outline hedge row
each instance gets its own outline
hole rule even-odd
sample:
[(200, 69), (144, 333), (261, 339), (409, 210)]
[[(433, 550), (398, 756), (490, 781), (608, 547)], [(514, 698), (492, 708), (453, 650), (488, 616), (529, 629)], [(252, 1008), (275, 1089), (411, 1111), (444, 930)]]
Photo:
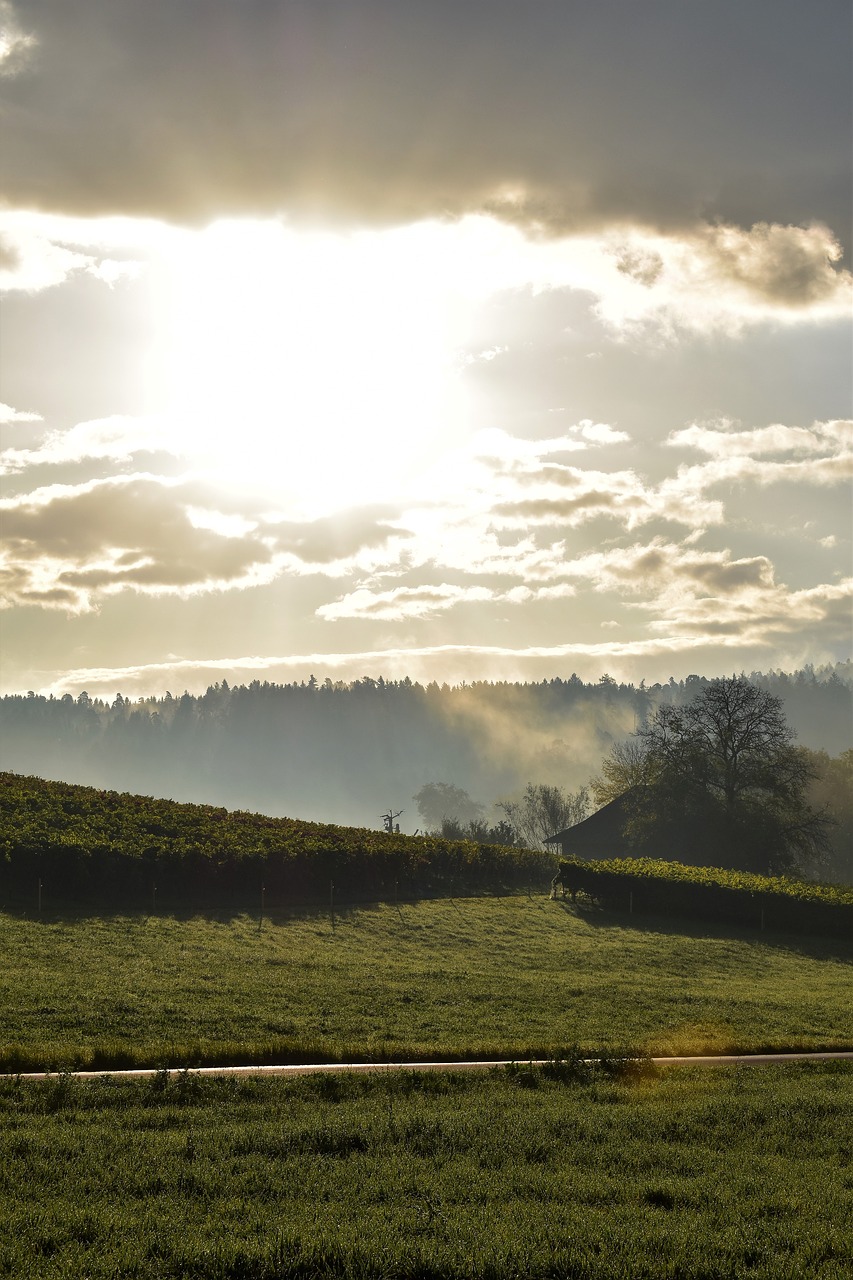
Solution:
[(547, 886), (557, 865), (554, 856), (526, 850), (298, 821), (95, 789), (6, 773), (0, 775), (0, 901), (31, 901), (41, 880), (47, 901), (85, 900), (117, 904), (151, 903), (155, 888), (160, 905), (257, 903), (263, 887), (268, 904), (284, 906), (328, 900), (332, 885), (337, 901), (371, 900), (392, 897)]
[(613, 909), (718, 920), (775, 930), (814, 933), (825, 932), (837, 936), (853, 937), (853, 889), (830, 885), (812, 884), (783, 877), (767, 877), (710, 867), (696, 867), (673, 862), (648, 859), (617, 859), (601, 861), (562, 860), (553, 887), (573, 896), (584, 892)]

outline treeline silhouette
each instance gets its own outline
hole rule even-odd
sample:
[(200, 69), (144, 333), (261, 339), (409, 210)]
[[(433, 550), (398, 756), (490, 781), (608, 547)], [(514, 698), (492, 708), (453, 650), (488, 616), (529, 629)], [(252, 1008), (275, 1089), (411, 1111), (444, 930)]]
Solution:
[[(535, 683), (479, 682), (454, 686), (369, 678), (348, 682), (314, 679), (289, 685), (258, 681), (231, 687), (225, 679), (202, 694), (128, 699), (119, 694), (110, 702), (87, 696), (8, 695), (0, 699), (0, 768), (96, 786), (330, 822), (378, 826), (383, 809), (403, 809), (401, 828), (412, 832), (419, 821), (413, 797), (426, 782), (451, 781), (487, 806), (532, 782), (577, 787), (586, 783), (612, 745), (632, 733), (661, 701), (688, 702), (707, 681), (699, 676), (652, 686), (618, 683), (608, 676), (587, 684), (574, 675)], [(782, 699), (786, 716), (804, 745), (836, 754), (851, 745), (853, 667), (849, 664), (821, 671), (753, 673), (750, 678)]]

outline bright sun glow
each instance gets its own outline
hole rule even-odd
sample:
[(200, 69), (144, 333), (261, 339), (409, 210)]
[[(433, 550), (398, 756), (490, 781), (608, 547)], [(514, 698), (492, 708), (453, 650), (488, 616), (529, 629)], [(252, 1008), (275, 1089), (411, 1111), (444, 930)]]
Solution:
[(295, 500), (308, 514), (357, 502), (391, 500), (417, 483), (418, 474), (465, 431), (465, 394), (458, 367), (457, 348), (464, 338), (473, 299), (453, 284), (442, 228), (428, 224), (396, 231), (338, 235), (292, 231), (275, 222), (221, 222), (203, 232), (181, 235), (168, 269), (165, 399), (169, 419), (186, 453), (218, 483), (263, 490), (291, 508)]

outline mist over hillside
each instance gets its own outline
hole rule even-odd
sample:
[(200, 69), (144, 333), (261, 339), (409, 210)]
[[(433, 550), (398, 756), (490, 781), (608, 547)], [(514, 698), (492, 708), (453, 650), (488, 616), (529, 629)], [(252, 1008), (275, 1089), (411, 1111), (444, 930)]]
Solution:
[[(659, 702), (689, 702), (707, 681), (699, 676), (648, 687), (617, 683), (608, 676), (588, 685), (574, 675), (535, 683), (477, 683), (454, 686), (368, 678), (349, 683), (313, 679), (299, 684), (212, 685), (202, 696), (166, 694), (130, 702), (119, 694), (111, 704), (87, 697), (14, 695), (0, 699), (0, 769), (70, 782), (328, 822), (378, 827), (385, 808), (402, 809), (401, 830), (412, 832), (422, 823), (412, 796), (428, 781), (450, 781), (487, 807), (533, 782), (575, 788), (586, 783), (614, 742), (628, 737)], [(850, 663), (818, 671), (754, 673), (749, 678), (779, 697), (800, 744), (835, 755), (853, 745), (853, 668)]]

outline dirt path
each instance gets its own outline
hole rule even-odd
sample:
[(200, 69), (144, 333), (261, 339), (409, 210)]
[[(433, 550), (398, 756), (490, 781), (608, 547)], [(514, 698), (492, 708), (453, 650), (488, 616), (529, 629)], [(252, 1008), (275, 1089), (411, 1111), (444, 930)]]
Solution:
[[(336, 1063), (294, 1065), (248, 1066), (223, 1066), (167, 1069), (169, 1075), (187, 1074), (202, 1076), (302, 1076), (320, 1073), (386, 1073), (394, 1071), (438, 1071), (443, 1072), (480, 1071), (513, 1065), (546, 1065), (548, 1060), (510, 1059), (506, 1060), (451, 1062)], [(697, 1066), (750, 1066), (789, 1062), (853, 1060), (853, 1051), (728, 1055), (654, 1057), (648, 1060), (658, 1067), (690, 1065)], [(75, 1078), (92, 1079), (108, 1076), (127, 1078), (152, 1078), (161, 1073), (161, 1069), (142, 1068), (125, 1070), (79, 1071), (66, 1073)], [(0, 1079), (41, 1080), (56, 1078), (57, 1072), (0, 1074)], [(593, 1063), (599, 1059), (589, 1057), (586, 1062)]]

